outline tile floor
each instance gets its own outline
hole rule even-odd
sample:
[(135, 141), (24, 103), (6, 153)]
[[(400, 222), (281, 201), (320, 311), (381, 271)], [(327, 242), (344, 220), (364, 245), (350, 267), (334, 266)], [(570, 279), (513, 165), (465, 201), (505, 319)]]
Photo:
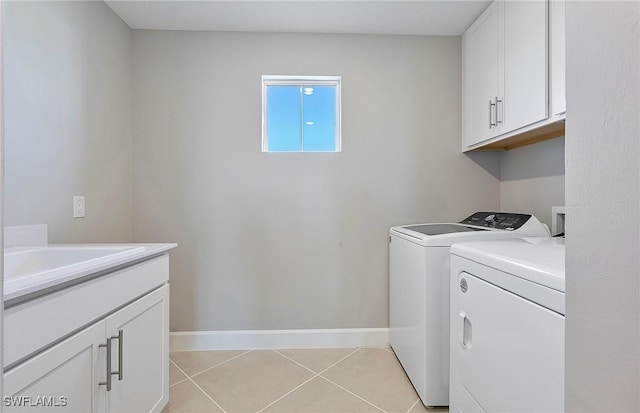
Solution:
[(170, 356), (170, 401), (163, 413), (185, 413), (226, 412), (230, 413), (263, 412), (321, 413), (382, 412), (414, 413), (432, 411), (443, 413), (448, 409), (425, 409), (394, 354), (390, 348), (352, 348), (348, 349), (320, 349), (174, 352)]

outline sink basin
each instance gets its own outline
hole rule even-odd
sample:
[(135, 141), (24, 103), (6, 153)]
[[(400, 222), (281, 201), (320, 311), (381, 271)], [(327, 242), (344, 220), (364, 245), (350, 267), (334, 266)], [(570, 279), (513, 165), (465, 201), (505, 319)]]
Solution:
[(4, 249), (4, 299), (5, 309), (10, 308), (26, 301), (33, 300), (66, 288), (71, 288), (79, 284), (92, 279), (117, 272), (125, 266), (131, 266), (143, 261), (155, 258), (178, 245), (167, 243), (146, 243), (144, 244), (51, 244), (40, 247), (13, 247)]
[(45, 275), (46, 273), (72, 270), (81, 267), (88, 266), (92, 267), (144, 251), (145, 247), (141, 246), (124, 246), (120, 245), (108, 246), (103, 245), (99, 246), (56, 246), (25, 248), (13, 248), (5, 250), (4, 257), (4, 277), (5, 283), (18, 279), (28, 278)]

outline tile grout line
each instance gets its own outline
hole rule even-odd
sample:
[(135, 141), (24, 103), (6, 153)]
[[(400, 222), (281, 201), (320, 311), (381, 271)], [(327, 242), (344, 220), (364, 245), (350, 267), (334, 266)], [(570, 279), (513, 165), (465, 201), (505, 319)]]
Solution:
[(278, 351), (278, 349), (273, 349), (271, 350), (286, 359), (296, 364), (312, 373), (313, 375), (312, 377), (295, 387), (286, 393), (275, 400), (268, 404), (260, 410), (259, 409), (258, 413), (262, 412), (266, 409), (283, 399), (314, 379), (319, 376), (319, 374), (306, 366)]
[(419, 400), (415, 400), (417, 401), (413, 403), (406, 413), (410, 413), (412, 409), (416, 406), (419, 401), (420, 403), (420, 398), (417, 399)]
[(186, 376), (187, 376), (187, 380), (194, 384), (200, 391), (218, 407), (223, 413), (227, 413), (217, 402), (194, 381), (174, 362), (170, 359), (170, 362), (174, 364), (179, 371)]
[[(315, 376), (310, 379), (306, 382), (292, 390), (288, 393), (277, 400), (273, 402), (261, 410), (260, 412), (269, 407), (276, 402), (283, 398), (292, 393), (300, 387), (313, 379), (319, 377), (332, 384), (336, 386), (342, 390), (361, 400), (379, 410), (383, 412), (387, 413), (385, 410), (372, 403), (358, 395), (352, 392), (338, 384), (323, 376), (322, 374), (334, 367), (349, 357), (362, 349), (362, 347), (358, 347), (348, 354), (328, 367), (317, 373), (314, 372)], [(303, 367), (308, 370), (313, 372), (312, 370), (274, 349), (275, 352)]]
[[(397, 361), (400, 366), (402, 366), (402, 365), (395, 352), (392, 347), (388, 346), (390, 347), (376, 347), (382, 350), (384, 350), (393, 354)], [(413, 403), (406, 413), (410, 413), (415, 406), (419, 403), (421, 403), (421, 400), (419, 396), (418, 396), (417, 400)], [(406, 376), (406, 371), (405, 374)]]
[(324, 373), (328, 370), (334, 367), (349, 357), (362, 349), (362, 347), (358, 347), (353, 351), (339, 360), (328, 367), (319, 372), (318, 375), (320, 375)]
[(223, 413), (227, 413), (225, 409), (219, 404), (203, 389), (194, 381), (190, 378), (189, 377), (189, 381), (191, 381), (201, 392), (205, 394), (205, 396), (211, 400)]
[[(302, 387), (318, 377), (335, 386), (349, 394), (359, 399), (378, 410), (382, 412), (387, 413), (385, 410), (355, 393), (322, 375), (363, 348), (364, 347), (358, 347), (318, 373), (308, 367), (289, 357), (276, 349), (270, 349), (275, 353), (303, 368), (313, 374), (312, 376), (289, 391), (268, 404), (257, 412), (263, 412), (267, 409), (298, 390)], [(201, 371), (190, 376), (183, 370), (179, 367), (177, 363), (170, 358), (169, 360), (186, 378), (170, 385), (169, 388), (189, 380), (192, 383), (212, 402), (224, 413), (226, 412), (219, 403), (192, 379), (197, 376), (221, 365), (236, 359), (255, 350), (251, 349), (243, 352), (222, 362)], [(374, 348), (388, 352), (395, 353), (390, 348), (376, 347)], [(420, 399), (418, 398), (411, 406), (407, 412), (408, 413), (416, 406)]]
[(186, 378), (184, 379), (179, 381), (172, 384), (170, 384), (169, 388), (173, 387), (186, 381), (188, 381), (188, 378)]
[(239, 354), (224, 361), (204, 370), (197, 373), (189, 377), (183, 370), (179, 368), (175, 362), (174, 363), (180, 370), (184, 374), (186, 375), (188, 380), (192, 382), (200, 391), (204, 393), (206, 397), (210, 399), (223, 413), (227, 413), (225, 409), (218, 403), (216, 402), (214, 398), (210, 395), (195, 382), (192, 378), (197, 376), (219, 366), (236, 359), (255, 350), (247, 350)]
[(314, 371), (293, 359), (280, 352), (276, 349), (272, 349), (272, 351), (273, 351), (281, 356), (294, 363), (302, 367), (317, 376), (319, 373)]
[(169, 385), (170, 388), (176, 385), (184, 382), (188, 380), (188, 376), (181, 370), (173, 360), (169, 359), (170, 364), (173, 364), (185, 377), (185, 378), (179, 381)]
[(320, 374), (325, 371), (333, 367), (353, 354), (361, 348), (356, 348), (351, 352), (326, 368), (319, 373), (318, 373), (307, 367), (295, 360), (287, 356), (276, 349), (271, 350), (290, 361), (311, 372), (313, 376), (270, 403), (257, 412), (259, 413), (262, 412), (299, 389), (306, 384), (318, 377), (321, 377)]
[(352, 392), (340, 385), (332, 381), (326, 377), (321, 374), (326, 372), (338, 364), (357, 352), (361, 350), (364, 347), (358, 347), (352, 352), (335, 363), (318, 373), (318, 376), (332, 384), (338, 387), (342, 390), (360, 399), (374, 407), (386, 413), (385, 410), (372, 403), (358, 395)]
[(257, 413), (261, 413), (262, 412), (266, 409), (270, 407), (297, 390), (314, 379), (320, 375), (316, 374), (310, 378), (292, 389), (288, 392), (281, 396), (275, 400), (268, 404), (257, 412)]
[(323, 373), (329, 369), (333, 367), (361, 349), (361, 348), (358, 347), (348, 354), (332, 364), (324, 369), (318, 372), (315, 371), (307, 367), (293, 359), (280, 352), (276, 349), (273, 349), (275, 352), (293, 362), (317, 375), (319, 375)]
[[(400, 366), (402, 367), (402, 365), (395, 352), (392, 347), (388, 346), (390, 347), (380, 347), (380, 349), (387, 351), (393, 354), (397, 361)], [(417, 400), (413, 403), (406, 413), (410, 413), (415, 406), (419, 403), (421, 403), (421, 400), (419, 396), (418, 396)], [(406, 371), (405, 374), (406, 376)]]
[[(173, 360), (169, 359), (170, 363), (174, 365), (186, 378), (187, 380), (189, 377), (184, 371), (184, 370), (179, 367)], [(183, 381), (185, 381), (184, 379)]]
[(387, 413), (386, 411), (378, 406), (358, 395), (354, 393), (340, 385), (325, 377), (319, 374), (318, 375), (319, 377), (336, 386), (346, 392), (354, 396), (375, 408), (385, 413)]
[(215, 365), (198, 372), (192, 375), (187, 377), (192, 378), (190, 377), (195, 377), (212, 369), (220, 366), (226, 363), (236, 359), (250, 352), (255, 351), (253, 350), (247, 350), (239, 354), (228, 359)]

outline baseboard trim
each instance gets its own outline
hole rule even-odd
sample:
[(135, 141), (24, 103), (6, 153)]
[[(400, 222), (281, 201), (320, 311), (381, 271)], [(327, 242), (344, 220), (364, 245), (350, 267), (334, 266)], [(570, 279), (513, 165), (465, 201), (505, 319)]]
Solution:
[(229, 331), (208, 331), (170, 332), (170, 351), (217, 350), (264, 349), (309, 348), (344, 348), (389, 346), (389, 328), (355, 328), (353, 329), (313, 329), (279, 330), (251, 330)]

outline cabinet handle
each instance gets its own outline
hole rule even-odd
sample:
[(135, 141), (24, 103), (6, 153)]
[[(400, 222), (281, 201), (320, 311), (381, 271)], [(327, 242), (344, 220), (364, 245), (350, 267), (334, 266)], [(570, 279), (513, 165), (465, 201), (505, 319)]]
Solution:
[(123, 331), (121, 328), (118, 332), (118, 335), (110, 337), (114, 339), (118, 340), (118, 370), (114, 372), (111, 372), (111, 375), (118, 375), (118, 380), (121, 381), (123, 380)]
[(493, 116), (491, 112), (491, 106), (493, 106), (493, 101), (492, 103), (490, 98), (489, 100), (489, 128), (490, 130), (493, 126), (493, 122), (491, 121), (491, 117)]
[(495, 103), (491, 100), (489, 100), (489, 129), (490, 129), (498, 124), (493, 122), (494, 114), (495, 113), (497, 118), (497, 113), (495, 110), (497, 103)]
[(111, 337), (107, 339), (106, 344), (100, 344), (99, 347), (106, 347), (106, 381), (97, 383), (100, 385), (106, 385), (106, 390), (107, 392), (111, 391), (112, 386), (112, 382), (111, 377), (113, 373), (111, 371), (111, 357), (112, 359), (111, 348), (112, 339)]
[[(503, 103), (503, 99), (498, 99), (498, 97), (495, 97), (496, 103), (496, 127), (498, 123), (499, 124), (502, 124), (503, 122), (499, 117), (498, 115), (503, 112), (499, 109), (498, 105)], [(503, 109), (503, 104), (502, 107)]]

